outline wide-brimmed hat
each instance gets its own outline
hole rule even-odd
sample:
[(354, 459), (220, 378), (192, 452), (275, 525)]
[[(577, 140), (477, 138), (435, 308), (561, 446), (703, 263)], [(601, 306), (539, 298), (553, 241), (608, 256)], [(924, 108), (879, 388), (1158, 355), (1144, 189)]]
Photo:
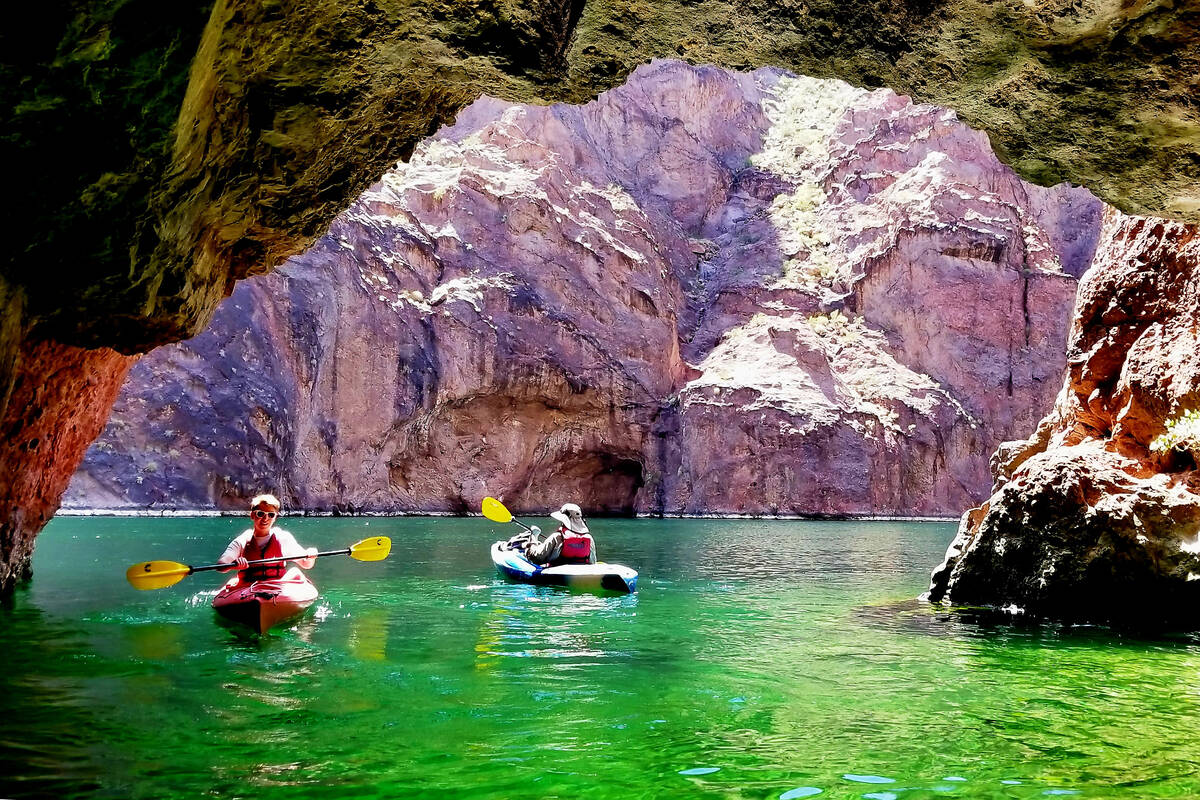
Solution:
[(563, 505), (559, 511), (550, 513), (550, 516), (564, 525), (570, 531), (576, 533), (585, 534), (589, 533), (589, 529), (584, 521), (581, 509), (578, 505), (572, 503), (568, 503)]

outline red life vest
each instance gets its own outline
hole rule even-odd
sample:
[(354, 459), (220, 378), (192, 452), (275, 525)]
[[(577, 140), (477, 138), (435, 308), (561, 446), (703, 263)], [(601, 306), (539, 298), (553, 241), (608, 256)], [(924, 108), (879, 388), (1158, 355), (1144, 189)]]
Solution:
[[(270, 563), (249, 566), (241, 574), (242, 583), (250, 583), (263, 580), (273, 580), (283, 577), (286, 571), (286, 561), (278, 561)], [(253, 535), (245, 545), (243, 551), (243, 556), (249, 561), (282, 556), (282, 547), (273, 533), (261, 549), (256, 548)]]
[(588, 534), (581, 534), (564, 530), (561, 551), (561, 560), (579, 563), (588, 563), (592, 552), (593, 538)]

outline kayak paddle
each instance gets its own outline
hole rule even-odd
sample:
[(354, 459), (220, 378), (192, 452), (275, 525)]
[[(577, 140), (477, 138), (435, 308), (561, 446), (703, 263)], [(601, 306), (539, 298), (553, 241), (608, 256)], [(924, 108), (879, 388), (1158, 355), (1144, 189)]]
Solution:
[[(185, 577), (197, 572), (226, 569), (234, 564), (217, 564), (195, 567), (173, 561), (150, 561), (131, 565), (126, 572), (126, 579), (138, 590), (150, 590), (163, 588), (176, 584)], [(315, 553), (314, 558), (335, 555), (349, 555), (356, 560), (365, 561), (379, 561), (385, 559), (390, 552), (391, 542), (388, 537), (373, 537), (358, 542), (345, 549)], [(248, 565), (253, 565), (308, 558), (308, 556), (297, 557), (293, 556), (284, 558), (271, 558), (248, 561)]]
[(505, 523), (512, 522), (518, 525), (528, 532), (532, 532), (529, 526), (526, 525), (513, 517), (512, 513), (498, 500), (490, 496), (483, 499), (482, 504), (482, 513), (489, 520), (501, 523)]

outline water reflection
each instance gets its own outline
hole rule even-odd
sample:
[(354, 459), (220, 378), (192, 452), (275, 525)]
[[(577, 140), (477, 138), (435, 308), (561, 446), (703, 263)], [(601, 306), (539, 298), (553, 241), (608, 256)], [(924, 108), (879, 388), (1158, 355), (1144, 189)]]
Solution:
[(503, 655), (503, 642), (509, 629), (519, 624), (516, 619), (517, 615), (507, 606), (496, 606), (488, 612), (483, 621), (475, 647), (477, 657), (475, 663), (476, 669), (487, 670), (495, 668), (498, 663), (498, 657)]
[(517, 584), (497, 583), (498, 601), (482, 622), (475, 650), (484, 659), (477, 659), (477, 668), (494, 667), (493, 657), (564, 659), (581, 658), (608, 658), (630, 655), (627, 651), (614, 647), (603, 629), (597, 629), (596, 619), (611, 619), (632, 614), (637, 605), (637, 595), (610, 596)]
[(180, 660), (185, 656), (187, 644), (181, 625), (173, 623), (160, 623), (152, 622), (139, 625), (131, 625), (123, 628), (124, 640), (122, 647), (127, 649), (133, 657), (142, 660), (163, 662)]
[(350, 624), (349, 645), (351, 653), (357, 658), (364, 660), (382, 662), (386, 660), (388, 636), (389, 612), (381, 608), (368, 608), (349, 615)]

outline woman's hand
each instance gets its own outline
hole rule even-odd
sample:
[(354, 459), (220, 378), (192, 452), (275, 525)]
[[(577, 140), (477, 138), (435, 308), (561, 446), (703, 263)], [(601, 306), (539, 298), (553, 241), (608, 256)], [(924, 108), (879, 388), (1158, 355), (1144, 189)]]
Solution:
[(317, 548), (313, 547), (305, 548), (305, 555), (301, 558), (296, 560), (294, 563), (301, 568), (307, 570), (312, 568), (315, 564), (315, 558), (318, 552)]
[(238, 557), (235, 561), (228, 564), (218, 571), (224, 573), (235, 570), (235, 569), (239, 571), (246, 569), (248, 565), (248, 560), (244, 557)]

